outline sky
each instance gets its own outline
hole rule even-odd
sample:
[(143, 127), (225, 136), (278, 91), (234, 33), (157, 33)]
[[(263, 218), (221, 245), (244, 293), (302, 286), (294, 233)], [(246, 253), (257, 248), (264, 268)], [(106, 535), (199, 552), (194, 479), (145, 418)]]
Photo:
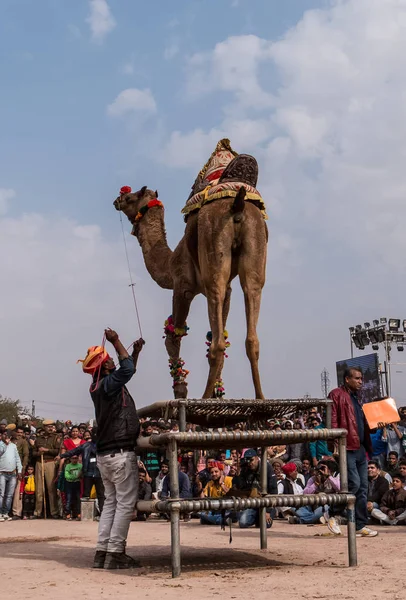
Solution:
[[(259, 164), (259, 189), (267, 205), (269, 236), (267, 276), (258, 331), (261, 344), (260, 366), (264, 393), (269, 398), (321, 397), (320, 372), (327, 367), (333, 387), (336, 383), (335, 362), (350, 356), (348, 327), (385, 316), (404, 318), (406, 235), (406, 178), (406, 0), (189, 0), (142, 2), (135, 0), (41, 0), (3, 0), (0, 4), (0, 282), (1, 369), (0, 394), (21, 400), (28, 407), (34, 399), (38, 415), (82, 420), (93, 416), (88, 380), (77, 363), (89, 346), (101, 343), (104, 326), (114, 327), (128, 346), (139, 334), (131, 293), (119, 215), (111, 205), (122, 185), (156, 188), (164, 205), (169, 246), (174, 247), (183, 234), (184, 223), (180, 213), (196, 176), (220, 138), (228, 137), (237, 152), (254, 154)], [(173, 397), (162, 335), (164, 319), (171, 313), (171, 292), (160, 289), (147, 274), (138, 244), (126, 219), (124, 225), (145, 345), (130, 387), (138, 406)], [(244, 348), (245, 316), (240, 284), (235, 280), (228, 329), (231, 343), (224, 371), (226, 397), (252, 398), (253, 387)], [(205, 299), (194, 300), (188, 321), (190, 331), (181, 348), (189, 373), (189, 397), (201, 397), (207, 375), (205, 336), (209, 328)], [(393, 397), (406, 404), (406, 368), (393, 366)], [(393, 351), (393, 361), (401, 361), (403, 355)]]

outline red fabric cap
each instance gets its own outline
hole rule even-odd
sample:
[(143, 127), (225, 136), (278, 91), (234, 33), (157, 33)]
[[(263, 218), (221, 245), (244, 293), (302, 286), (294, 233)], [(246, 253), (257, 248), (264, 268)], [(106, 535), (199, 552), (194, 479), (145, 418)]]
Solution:
[(297, 470), (297, 466), (295, 463), (291, 462), (282, 466), (282, 470), (285, 475), (290, 474)]
[(122, 188), (121, 186), (120, 192), (121, 196), (123, 194), (131, 193), (132, 189), (130, 186), (123, 186)]

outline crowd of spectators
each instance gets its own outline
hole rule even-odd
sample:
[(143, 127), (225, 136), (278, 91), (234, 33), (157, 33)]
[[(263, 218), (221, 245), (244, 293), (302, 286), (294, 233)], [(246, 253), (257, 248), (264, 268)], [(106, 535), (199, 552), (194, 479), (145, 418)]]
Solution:
[[(9, 424), (3, 419), (0, 424), (0, 520), (44, 518), (44, 510), (48, 510), (48, 517), (81, 520), (81, 498), (94, 499), (99, 513), (103, 510), (104, 492), (102, 480), (98, 469), (95, 440), (98, 430), (83, 422), (77, 426), (67, 422), (59, 426), (52, 421), (44, 421), (40, 426), (29, 420), (16, 424)], [(227, 495), (253, 497), (262, 492), (260, 479), (261, 459), (257, 448), (236, 449), (231, 447), (218, 451), (191, 451), (179, 453), (179, 496), (184, 499), (204, 497), (219, 498)], [(406, 409), (400, 408), (400, 422), (381, 427), (372, 433), (373, 451), (368, 464), (368, 510), (371, 521), (392, 525), (406, 524)], [(336, 447), (322, 440), (311, 442), (272, 446), (267, 448), (268, 494), (304, 494), (333, 493), (340, 490), (340, 475)], [(164, 499), (170, 497), (170, 481), (168, 463), (162, 450), (156, 449), (141, 450), (138, 458), (139, 500)], [(346, 522), (345, 511), (338, 507), (321, 506), (314, 508), (306, 506), (299, 508), (267, 509), (267, 526), (271, 527), (275, 519), (283, 519), (292, 524), (326, 524), (332, 534), (340, 535), (340, 525)], [(271, 419), (259, 425), (261, 429), (282, 430), (316, 429), (325, 427), (322, 416), (316, 407), (290, 418)], [(182, 515), (184, 519), (197, 518), (203, 526), (234, 522), (243, 528), (259, 525), (259, 515), (256, 509), (248, 509), (239, 513), (209, 512)], [(141, 419), (141, 435), (148, 436), (152, 434), (179, 430), (178, 422)], [(149, 512), (134, 511), (134, 520), (146, 521), (152, 517)], [(223, 430), (237, 431), (247, 429), (244, 423)], [(187, 431), (202, 431), (201, 427), (187, 423)], [(168, 520), (167, 514), (160, 517)]]

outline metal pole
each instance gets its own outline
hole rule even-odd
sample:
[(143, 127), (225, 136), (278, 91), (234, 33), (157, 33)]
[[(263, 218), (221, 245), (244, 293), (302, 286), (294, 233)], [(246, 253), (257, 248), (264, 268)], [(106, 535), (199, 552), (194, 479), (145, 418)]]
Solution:
[(386, 364), (386, 378), (387, 396), (391, 396), (391, 380), (390, 359), (390, 347), (388, 342), (387, 331), (385, 334), (385, 342)]
[(326, 426), (329, 430), (330, 429), (332, 428), (332, 404), (333, 403), (329, 402), (326, 407)]
[[(181, 569), (180, 536), (180, 507), (179, 502), (172, 502), (171, 505), (170, 515), (171, 519), (171, 544), (172, 566), (172, 578), (180, 577)], [(175, 439), (171, 439), (169, 445), (169, 465), (170, 487), (171, 500), (179, 499), (179, 474), (177, 456), (177, 443)]]
[(342, 435), (339, 439), (339, 457), (340, 479), (340, 492), (348, 492), (348, 481), (347, 460), (346, 439), (346, 435)]
[(350, 337), (351, 353), (351, 358), (355, 357), (354, 356), (353, 347), (353, 342), (351, 332), (350, 330)]
[[(261, 507), (259, 510), (260, 539), (260, 547), (262, 550), (267, 548), (267, 531), (266, 514), (267, 510), (266, 507)], [(267, 494), (268, 483), (267, 478), (267, 448), (266, 446), (262, 448), (261, 463), (261, 490), (262, 494)]]
[(179, 431), (182, 432), (186, 432), (186, 406), (184, 402), (180, 401), (179, 404)]
[(347, 506), (347, 523), (348, 545), (349, 566), (353, 567), (357, 566), (357, 557), (356, 534), (355, 511), (355, 498), (349, 500)]

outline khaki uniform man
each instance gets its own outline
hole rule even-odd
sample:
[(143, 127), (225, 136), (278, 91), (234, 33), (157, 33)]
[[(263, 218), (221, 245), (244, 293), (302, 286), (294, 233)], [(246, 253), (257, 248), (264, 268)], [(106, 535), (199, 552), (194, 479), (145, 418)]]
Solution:
[(45, 484), (48, 494), (49, 508), (52, 518), (59, 519), (59, 514), (55, 480), (56, 472), (55, 457), (59, 454), (61, 443), (61, 437), (53, 432), (54, 420), (46, 420), (42, 423), (46, 434), (37, 437), (33, 451), (33, 456), (36, 461), (35, 470), (36, 502), (34, 516), (40, 517), (43, 511), (44, 493), (41, 455), (43, 457)]
[[(18, 426), (15, 431), (17, 436), (16, 444), (20, 459), (22, 463), (22, 476), (24, 477), (28, 465), (29, 459), (29, 446), (24, 436), (24, 429)], [(20, 485), (17, 485), (15, 491), (13, 501), (12, 510), (13, 518), (21, 518), (22, 514), (22, 499), (20, 496)]]

